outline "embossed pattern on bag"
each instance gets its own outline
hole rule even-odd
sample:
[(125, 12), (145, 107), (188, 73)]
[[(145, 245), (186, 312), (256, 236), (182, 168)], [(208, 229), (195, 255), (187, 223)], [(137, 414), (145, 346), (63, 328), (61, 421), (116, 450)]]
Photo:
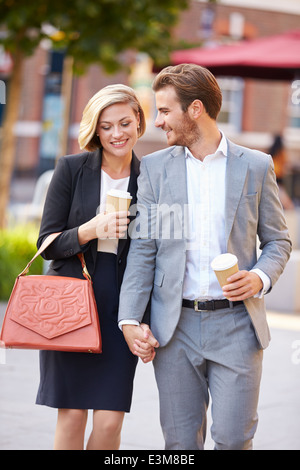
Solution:
[[(21, 277), (17, 280), (21, 285), (17, 291), (17, 295), (13, 300), (11, 307), (12, 312), (11, 319), (16, 322), (49, 339), (54, 338), (58, 336), (88, 325), (91, 323), (91, 318), (90, 313), (84, 300), (85, 296), (83, 290), (88, 286), (83, 286), (81, 281), (74, 278), (65, 278), (65, 283), (62, 290), (62, 284), (53, 276), (48, 276), (47, 285), (45, 285), (45, 278), (41, 279), (41, 276), (36, 276), (36, 280), (34, 284), (26, 277)], [(14, 311), (14, 303), (22, 308), (19, 307), (18, 312)]]

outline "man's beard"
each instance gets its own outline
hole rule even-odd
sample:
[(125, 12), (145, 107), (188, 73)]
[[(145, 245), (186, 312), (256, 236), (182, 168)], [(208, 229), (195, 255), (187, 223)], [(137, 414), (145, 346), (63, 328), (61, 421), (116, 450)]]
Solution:
[(183, 118), (180, 122), (177, 128), (172, 127), (172, 132), (174, 132), (174, 139), (171, 139), (170, 145), (184, 146), (189, 148), (198, 141), (201, 140), (201, 134), (199, 129), (196, 123), (184, 112)]

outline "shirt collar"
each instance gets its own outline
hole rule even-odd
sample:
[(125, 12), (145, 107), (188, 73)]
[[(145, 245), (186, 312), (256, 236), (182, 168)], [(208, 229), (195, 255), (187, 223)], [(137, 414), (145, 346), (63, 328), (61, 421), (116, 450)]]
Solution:
[[(225, 136), (223, 132), (221, 130), (220, 132), (222, 136), (220, 143), (214, 155), (221, 153), (226, 157), (227, 157), (228, 153), (228, 144)], [(184, 147), (185, 151), (185, 157), (191, 156), (194, 158), (195, 158), (192, 154), (188, 148), (189, 147)]]

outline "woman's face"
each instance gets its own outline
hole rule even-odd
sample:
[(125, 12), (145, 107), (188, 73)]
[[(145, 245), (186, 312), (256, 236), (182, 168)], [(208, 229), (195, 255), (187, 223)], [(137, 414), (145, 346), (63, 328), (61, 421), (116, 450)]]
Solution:
[(97, 132), (103, 148), (103, 151), (107, 157), (112, 156), (122, 158), (131, 155), (132, 150), (138, 138), (139, 117), (135, 113), (130, 104), (126, 103), (118, 103), (110, 106), (103, 110), (100, 116), (97, 128)]

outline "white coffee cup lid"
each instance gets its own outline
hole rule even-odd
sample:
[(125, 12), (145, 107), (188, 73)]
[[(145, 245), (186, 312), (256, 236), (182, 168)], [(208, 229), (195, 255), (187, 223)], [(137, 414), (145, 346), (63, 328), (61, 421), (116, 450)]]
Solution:
[(132, 199), (132, 197), (129, 192), (124, 191), (116, 189), (110, 189), (107, 194), (108, 195), (115, 197), (128, 199)]
[(224, 254), (218, 255), (218, 256), (214, 258), (211, 264), (212, 269), (216, 271), (222, 270), (230, 268), (235, 265), (238, 261), (236, 256), (230, 253), (226, 253)]

